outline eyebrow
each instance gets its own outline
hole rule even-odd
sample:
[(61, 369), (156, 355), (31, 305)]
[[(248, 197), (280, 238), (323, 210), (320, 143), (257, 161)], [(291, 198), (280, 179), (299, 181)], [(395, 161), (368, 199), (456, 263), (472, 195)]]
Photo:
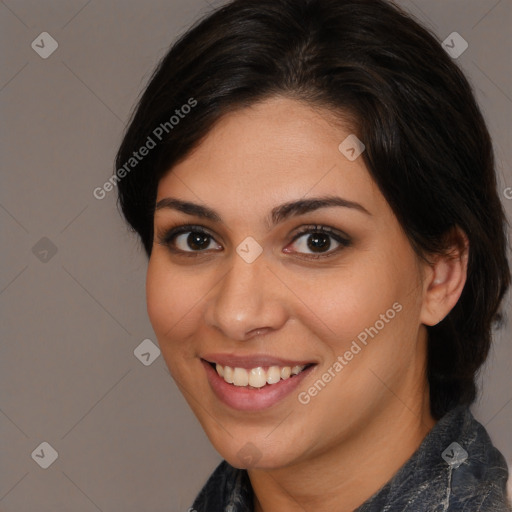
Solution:
[[(288, 202), (273, 208), (265, 221), (266, 225), (269, 229), (291, 217), (305, 214), (322, 208), (337, 207), (342, 207), (355, 210), (371, 216), (372, 214), (359, 203), (347, 200), (337, 196), (325, 196)], [(222, 220), (219, 214), (209, 207), (202, 205), (169, 197), (165, 197), (157, 202), (155, 208), (155, 212), (164, 209), (173, 209), (192, 216), (208, 219), (214, 222), (221, 222)]]

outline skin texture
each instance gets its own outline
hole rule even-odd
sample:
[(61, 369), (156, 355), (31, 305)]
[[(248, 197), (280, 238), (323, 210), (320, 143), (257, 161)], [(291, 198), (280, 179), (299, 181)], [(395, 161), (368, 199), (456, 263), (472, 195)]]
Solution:
[[(234, 466), (247, 468), (256, 495), (255, 510), (259, 512), (309, 510), (352, 511), (383, 486), (413, 453), (435, 423), (430, 414), (426, 366), (427, 326), (441, 322), (458, 300), (466, 279), (467, 251), (453, 248), (452, 258), (434, 258), (429, 265), (416, 255), (387, 202), (370, 176), (361, 157), (351, 162), (337, 148), (352, 131), (335, 122), (329, 113), (289, 98), (277, 97), (224, 116), (195, 150), (159, 182), (157, 200), (170, 197), (206, 205), (220, 214), (221, 222), (206, 220), (167, 208), (155, 211), (155, 242), (147, 273), (147, 310), (168, 368), (218, 453)], [(209, 352), (243, 355), (261, 354), (316, 362), (315, 368), (294, 393), (264, 411), (240, 412), (221, 403), (211, 389), (199, 356)], [(397, 302), (403, 309), (305, 406), (298, 401), (297, 394), (308, 389), (346, 351), (361, 332), (372, 325)], [(331, 207), (288, 218), (270, 229), (264, 221), (273, 207), (292, 200), (333, 195), (361, 204), (369, 214), (351, 208)], [(209, 247), (195, 258), (175, 253), (159, 241), (167, 228), (187, 223), (203, 226), (212, 236)], [(350, 236), (351, 244), (336, 251), (339, 244), (331, 237), (330, 256), (311, 260), (316, 253), (307, 245), (310, 233), (292, 241), (299, 228), (311, 225), (326, 226)], [(263, 247), (263, 253), (250, 265), (237, 254), (236, 247), (249, 235)], [(261, 457), (249, 468), (236, 453), (249, 442), (256, 446)], [(174, 247), (192, 253), (186, 234), (174, 239)]]

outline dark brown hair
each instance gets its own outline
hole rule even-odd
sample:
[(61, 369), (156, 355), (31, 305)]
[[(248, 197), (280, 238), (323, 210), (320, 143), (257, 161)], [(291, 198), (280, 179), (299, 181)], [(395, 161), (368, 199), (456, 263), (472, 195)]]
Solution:
[[(498, 309), (511, 280), (506, 253), (505, 216), (497, 191), (492, 143), (482, 115), (466, 78), (432, 34), (397, 7), (383, 0), (233, 0), (199, 21), (174, 44), (154, 73), (139, 102), (116, 157), (116, 169), (128, 170), (118, 182), (119, 204), (128, 223), (139, 234), (148, 257), (153, 243), (153, 218), (158, 181), (195, 148), (224, 114), (275, 96), (287, 96), (325, 109), (352, 123), (353, 132), (367, 145), (363, 156), (367, 168), (396, 215), (416, 252), (422, 257), (442, 253), (447, 249), (447, 236), (458, 225), (466, 234), (470, 243), (468, 279), (459, 302), (440, 324), (429, 328), (428, 369), (432, 415), (438, 419), (457, 404), (471, 404), (476, 396), (475, 375), (487, 356), (490, 347), (493, 321), (498, 318)], [(147, 144), (150, 138), (154, 145), (132, 170), (125, 166), (136, 150)], [(195, 108), (180, 110), (193, 99)], [(177, 109), (182, 115), (170, 122)]]

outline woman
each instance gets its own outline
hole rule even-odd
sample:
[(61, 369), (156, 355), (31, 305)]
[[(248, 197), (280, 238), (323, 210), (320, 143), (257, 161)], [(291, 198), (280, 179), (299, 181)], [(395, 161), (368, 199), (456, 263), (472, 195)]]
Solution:
[(237, 511), (506, 511), (506, 462), (468, 408), (476, 396), (475, 375), (489, 352), (492, 326), (509, 283), (504, 214), (496, 190), (492, 143), (468, 82), (434, 36), (394, 6), (382, 0), (236, 0), (215, 11), (183, 35), (159, 65), (141, 99), (117, 155), (119, 201), (127, 221), (139, 235), (149, 259), (147, 278), (148, 313), (170, 372), (223, 461), (205, 485), (192, 506), (197, 512)]

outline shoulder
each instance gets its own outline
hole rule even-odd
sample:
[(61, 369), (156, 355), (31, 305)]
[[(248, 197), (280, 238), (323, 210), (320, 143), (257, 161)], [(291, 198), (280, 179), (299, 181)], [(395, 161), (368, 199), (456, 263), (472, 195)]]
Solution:
[(493, 444), (485, 428), (473, 416), (468, 407), (460, 406), (448, 412), (434, 427), (425, 438), (418, 449), (386, 485), (359, 508), (357, 512), (378, 512), (399, 510), (409, 512), (505, 512), (512, 510), (507, 506), (507, 490), (508, 470), (504, 457)]
[(461, 438), (464, 448), (461, 464), (451, 468), (450, 495), (450, 505), (447, 510), (455, 512), (461, 511), (498, 512), (512, 511), (507, 498), (507, 481), (509, 476), (506, 462), (502, 454), (493, 444), (485, 427), (475, 419), (467, 407), (461, 414), (462, 419)]
[(507, 481), (509, 476), (506, 461), (502, 454), (493, 444), (485, 427), (475, 419), (469, 409), (465, 407), (460, 414), (463, 419), (461, 434), (461, 442), (464, 448), (461, 464), (452, 467), (450, 487), (452, 498), (449, 510), (460, 510), (488, 512), (512, 510), (507, 503)]
[(512, 512), (512, 506), (508, 500), (506, 494), (503, 490), (502, 487), (493, 483), (488, 483), (490, 484), (476, 488), (474, 492), (466, 496), (448, 509), (451, 512), (465, 511), (472, 512)]

